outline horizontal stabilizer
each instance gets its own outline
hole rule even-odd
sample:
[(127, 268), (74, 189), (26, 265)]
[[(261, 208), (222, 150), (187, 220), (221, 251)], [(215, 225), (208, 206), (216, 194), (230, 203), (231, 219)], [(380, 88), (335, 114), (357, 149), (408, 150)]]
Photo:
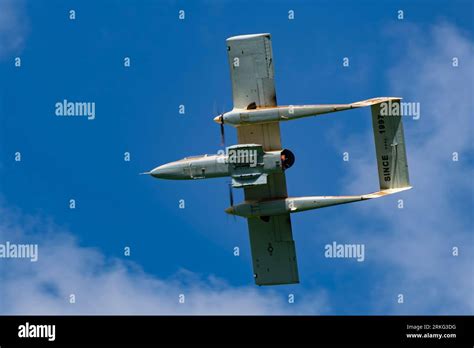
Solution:
[(371, 106), (373, 128), (380, 188), (381, 190), (410, 187), (403, 126), (400, 103), (400, 99), (392, 99), (375, 104)]

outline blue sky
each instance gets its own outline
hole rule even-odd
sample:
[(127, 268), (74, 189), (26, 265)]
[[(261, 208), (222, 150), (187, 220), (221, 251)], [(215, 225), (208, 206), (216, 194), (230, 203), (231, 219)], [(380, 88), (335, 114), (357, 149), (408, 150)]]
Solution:
[[(182, 2), (154, 1), (0, 1), (0, 240), (39, 242), (40, 262), (28, 265), (22, 260), (0, 260), (4, 285), (0, 313), (73, 313), (96, 312), (206, 313), (419, 314), (472, 313), (474, 309), (473, 250), (472, 134), (473, 50), (472, 3), (468, 1), (365, 1), (354, 3), (343, 1), (204, 1)], [(301, 285), (260, 288), (254, 286), (246, 220), (225, 215), (228, 200), (226, 179), (186, 182), (161, 181), (137, 174), (160, 164), (193, 155), (219, 151), (219, 127), (212, 121), (215, 108), (229, 110), (232, 106), (230, 77), (224, 40), (231, 35), (270, 32), (272, 36), (278, 104), (346, 103), (378, 96), (398, 96), (421, 104), (421, 119), (404, 118), (409, 167), (414, 190), (381, 200), (313, 211), (292, 216)], [(362, 109), (282, 124), (282, 143), (296, 154), (296, 164), (287, 174), (289, 195), (364, 194), (378, 189), (369, 109)], [(366, 244), (366, 261), (325, 259), (323, 245), (334, 242)], [(96, 102), (96, 119), (55, 117), (55, 103), (62, 100)], [(174, 306), (179, 293), (192, 294), (185, 306)], [(69, 293), (77, 293), (79, 301), (72, 307), (66, 302)], [(235, 130), (226, 128), (228, 145), (236, 141)], [(450, 255), (453, 245), (462, 250), (457, 258)], [(297, 297), (294, 305), (285, 301), (291, 292)], [(131, 246), (131, 257), (123, 256), (123, 247)], [(404, 305), (396, 303), (399, 293), (406, 295)], [(132, 59), (130, 68), (123, 67), (124, 56)], [(341, 66), (344, 56), (351, 60), (348, 69)], [(21, 57), (22, 67), (14, 67), (14, 57)], [(186, 115), (178, 114), (178, 105), (185, 104)], [(351, 155), (349, 163), (341, 160), (345, 150)], [(70, 9), (76, 10), (76, 20), (68, 20)], [(185, 21), (178, 20), (178, 10), (185, 10)], [(452, 57), (459, 57), (459, 67), (452, 68)], [(452, 152), (459, 152), (460, 161), (452, 162)], [(76, 199), (77, 208), (69, 209), (69, 199)], [(233, 256), (233, 247), (240, 246), (241, 256)], [(13, 161), (16, 151), (21, 152), (22, 162)], [(131, 152), (131, 162), (123, 161), (125, 151)], [(288, 20), (288, 10), (295, 10), (295, 20)], [(405, 209), (397, 209), (398, 199), (404, 199)], [(185, 199), (185, 209), (178, 209), (179, 199)], [(404, 10), (404, 20), (397, 19), (399, 9)]]

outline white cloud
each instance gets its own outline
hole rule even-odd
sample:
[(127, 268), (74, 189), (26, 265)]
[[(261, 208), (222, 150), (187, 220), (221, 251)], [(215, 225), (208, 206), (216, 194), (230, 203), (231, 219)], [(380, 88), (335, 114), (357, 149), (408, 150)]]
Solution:
[(23, 47), (27, 30), (27, 21), (22, 1), (10, 0), (0, 0), (0, 59), (1, 59), (9, 55), (19, 53)]
[[(328, 311), (325, 293), (314, 292), (298, 296), (294, 304), (288, 304), (287, 294), (273, 289), (256, 287), (252, 284), (247, 287), (232, 287), (224, 281), (212, 276), (203, 277), (186, 270), (182, 270), (170, 278), (160, 279), (142, 271), (138, 265), (115, 258), (106, 257), (96, 249), (80, 247), (72, 235), (45, 219), (29, 216), (0, 207), (0, 242), (9, 241), (19, 243), (39, 243), (39, 259), (36, 263), (23, 259), (12, 260), (0, 259), (0, 314), (203, 314), (316, 314)], [(70, 294), (76, 294), (76, 304), (68, 303)], [(185, 304), (178, 304), (179, 294), (185, 294)]]
[[(472, 126), (474, 62), (473, 58), (474, 44), (455, 27), (445, 22), (423, 31), (415, 27), (409, 27), (398, 32), (397, 36), (409, 41), (400, 42), (394, 41), (394, 49), (398, 50), (400, 60), (388, 73), (392, 95), (403, 96), (406, 101), (421, 102), (421, 118), (417, 122), (405, 117), (404, 122), (411, 182), (415, 189), (395, 197), (363, 204), (357, 207), (362, 215), (361, 223), (366, 227), (365, 231), (355, 231), (341, 225), (341, 234), (351, 234), (367, 241), (367, 254), (381, 272), (381, 282), (374, 285), (374, 311), (381, 313), (445, 314), (474, 312), (474, 302), (473, 201), (473, 166), (469, 157), (472, 152)], [(374, 189), (378, 182), (374, 157), (369, 160), (353, 161), (346, 177), (345, 189), (349, 192)], [(356, 139), (350, 145), (351, 153), (365, 154), (369, 148), (373, 152), (372, 130)], [(405, 294), (405, 305), (396, 304), (396, 296), (399, 292)], [(405, 206), (403, 210), (398, 210), (395, 201), (403, 197)], [(451, 249), (455, 246), (460, 247), (460, 255), (453, 258)], [(452, 152), (459, 152), (460, 162), (452, 162)], [(452, 57), (459, 58), (459, 68), (452, 67)]]

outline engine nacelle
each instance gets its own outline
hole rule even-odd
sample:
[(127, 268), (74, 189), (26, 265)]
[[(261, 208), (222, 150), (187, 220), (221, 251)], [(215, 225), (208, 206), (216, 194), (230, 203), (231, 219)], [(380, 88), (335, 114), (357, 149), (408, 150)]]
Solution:
[[(267, 178), (269, 174), (276, 172), (281, 172), (291, 167), (295, 161), (295, 155), (289, 150), (285, 149), (281, 151), (272, 151), (264, 152), (261, 145), (251, 144), (241, 144), (232, 146), (227, 148), (227, 155), (226, 159), (229, 165), (229, 173), (232, 178), (232, 186), (237, 188), (242, 187), (259, 185), (263, 185), (267, 184)], [(232, 160), (240, 158), (246, 159), (243, 161), (234, 161)], [(246, 160), (252, 158), (254, 160)]]

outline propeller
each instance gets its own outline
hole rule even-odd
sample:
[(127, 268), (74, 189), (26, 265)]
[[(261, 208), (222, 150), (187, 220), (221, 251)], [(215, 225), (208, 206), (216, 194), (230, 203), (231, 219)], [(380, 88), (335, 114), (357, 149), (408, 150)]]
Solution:
[(224, 118), (222, 113), (219, 117), (220, 129), (221, 141), (221, 145), (224, 146), (225, 146), (225, 139), (224, 122)]
[(235, 216), (233, 213), (234, 206), (233, 208), (234, 202), (233, 191), (232, 187), (232, 183), (230, 182), (228, 183), (229, 193), (230, 207), (226, 209), (226, 211), (227, 213), (232, 215), (233, 217), (234, 223), (235, 221)]
[(218, 117), (217, 115), (214, 119), (215, 122), (219, 123), (220, 127), (221, 142), (220, 144), (221, 146), (225, 146), (225, 139), (224, 120), (224, 113), (222, 112), (218, 112), (215, 100), (213, 106), (213, 111), (216, 116), (217, 113)]
[(234, 200), (233, 193), (232, 184), (230, 183), (228, 184), (229, 190), (229, 194), (230, 206), (232, 207), (234, 204)]

